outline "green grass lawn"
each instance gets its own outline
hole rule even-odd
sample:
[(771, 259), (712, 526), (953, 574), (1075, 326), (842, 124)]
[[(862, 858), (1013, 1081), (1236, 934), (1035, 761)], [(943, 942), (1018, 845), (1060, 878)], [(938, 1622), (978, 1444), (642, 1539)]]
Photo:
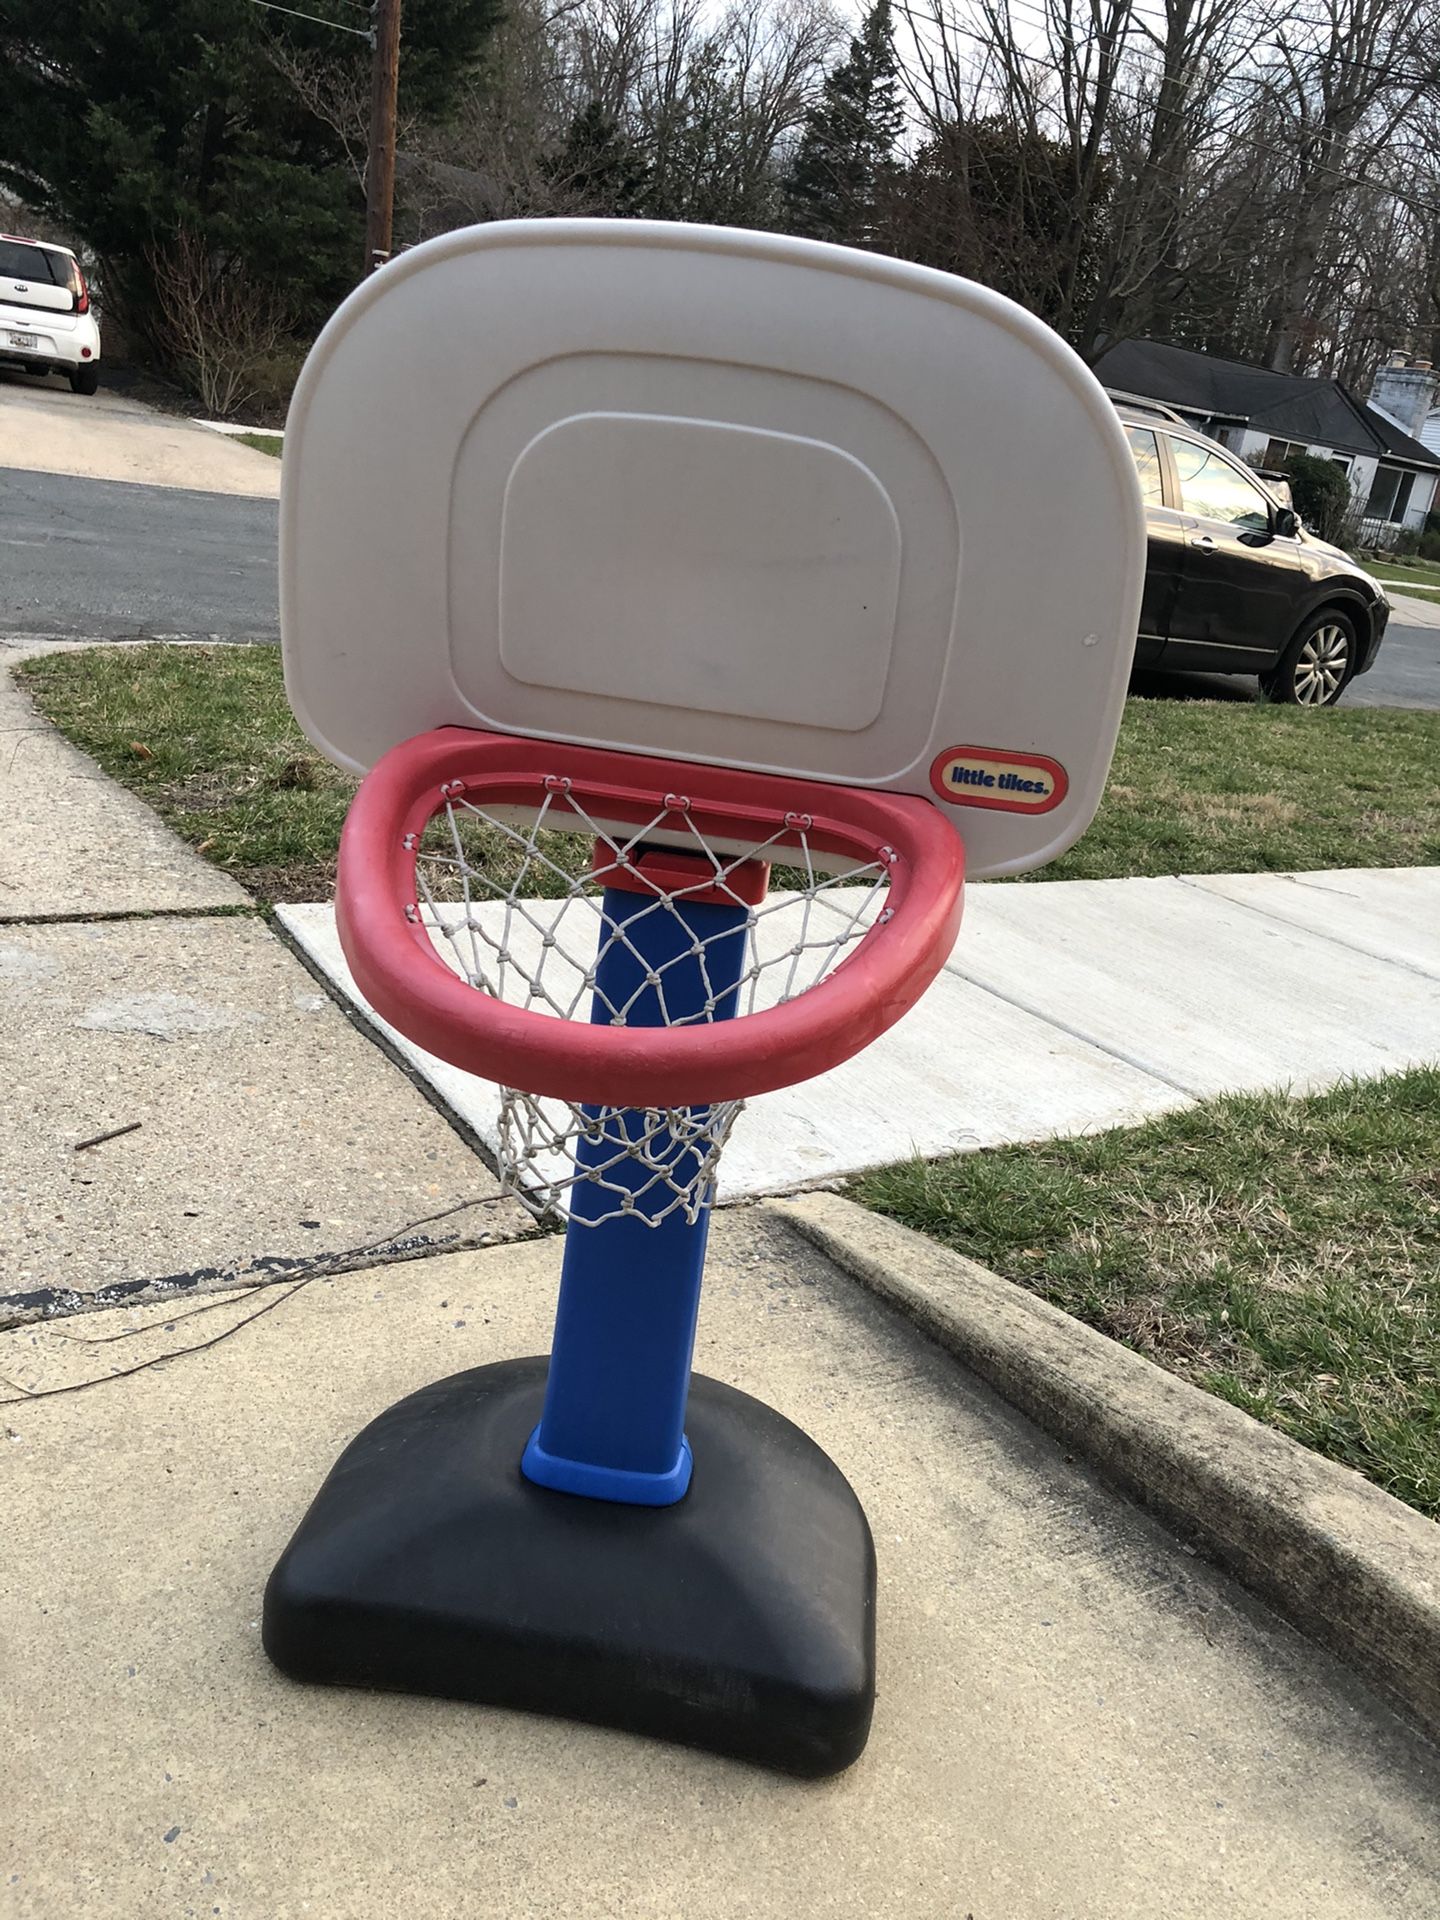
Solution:
[(285, 697), (278, 650), (272, 646), (192, 648), (157, 644), (56, 653), (23, 664), (15, 675), (64, 734), (157, 810), (178, 833), (266, 901), (328, 898), (341, 825), (357, 783), (320, 757), (297, 728)]
[[(1127, 709), (1108, 791), (1094, 825), (1076, 848), (1035, 877), (1043, 879), (1440, 863), (1440, 712), (1340, 708), (1312, 714), (1280, 706), (1132, 699)], [(278, 651), (271, 647), (175, 647), (156, 644), (57, 653), (26, 663), (18, 672), (44, 713), (108, 772), (146, 799), (180, 834), (267, 902), (327, 898), (341, 825), (355, 782), (324, 761), (297, 728), (285, 700)], [(558, 841), (576, 858), (579, 843)]]
[[(279, 651), (273, 646), (181, 647), (153, 644), (58, 653), (26, 663), (16, 673), (48, 718), (113, 776), (143, 798), (183, 837), (267, 904), (329, 898), (341, 828), (358, 781), (326, 762), (299, 730), (285, 696)], [(500, 886), (514, 878), (519, 856), (499, 835), (466, 829), (462, 839)], [(574, 835), (540, 835), (541, 850), (578, 871), (588, 863), (588, 846)], [(562, 892), (564, 877), (533, 868), (532, 894)], [(437, 898), (449, 897), (447, 887), (437, 881)], [(444, 840), (444, 824), (436, 824), (437, 846)]]
[(1440, 856), (1440, 714), (1415, 710), (1339, 708), (1310, 713), (1288, 707), (1170, 700), (1129, 701), (1107, 790), (1095, 822), (1075, 848), (1034, 877), (1053, 879), (1435, 863)]
[(1440, 591), (1440, 565), (1423, 563), (1407, 567), (1388, 563), (1361, 562), (1367, 572), (1386, 583), (1419, 595)]
[(1433, 1518), (1440, 1514), (1440, 1072), (1431, 1068), (1297, 1100), (1275, 1095), (1224, 1097), (1135, 1129), (889, 1168), (855, 1183), (854, 1198), (976, 1259), (1086, 1322), (1331, 1458), (1351, 1466)]
[(273, 435), (258, 433), (242, 433), (231, 437), (242, 444), (277, 458), (281, 458), (283, 453), (283, 441)]

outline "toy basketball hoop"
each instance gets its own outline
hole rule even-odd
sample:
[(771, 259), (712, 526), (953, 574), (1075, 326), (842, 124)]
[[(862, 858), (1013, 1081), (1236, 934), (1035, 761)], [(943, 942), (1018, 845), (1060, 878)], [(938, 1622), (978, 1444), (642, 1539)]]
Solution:
[[(335, 910), (356, 986), (377, 1013), (421, 1047), (502, 1087), (501, 1172), (528, 1197), (568, 1215), (554, 1342), (549, 1358), (496, 1362), (427, 1389), (381, 1415), (349, 1447), (272, 1574), (265, 1605), (266, 1650), (297, 1678), (455, 1695), (647, 1731), (806, 1774), (836, 1771), (864, 1748), (874, 1696), (874, 1555), (864, 1514), (839, 1469), (799, 1430), (745, 1395), (689, 1373), (717, 1160), (745, 1099), (833, 1069), (902, 1018), (943, 966), (959, 926), (963, 877), (1039, 866), (1079, 837), (1099, 800), (1124, 698), (1145, 556), (1139, 489), (1122, 429), (1095, 380), (1047, 328), (992, 293), (926, 270), (792, 239), (633, 221), (495, 224), (428, 243), (368, 279), (327, 326), (295, 391), (282, 487), (282, 610), (287, 690), (307, 733), (338, 763), (366, 773), (343, 833)], [(395, 379), (421, 315), (439, 301), (471, 323), (442, 380)], [(1015, 527), (1042, 524), (1044, 547), (1016, 566)]]
[[(503, 1171), (514, 1180), (543, 1167), (546, 1198), (577, 1182), (612, 1186), (616, 1158), (643, 1162), (660, 1188), (643, 1208), (628, 1185), (615, 1193), (615, 1207), (656, 1222), (677, 1204), (692, 1218), (709, 1197), (717, 1155), (742, 1100), (838, 1066), (900, 1018), (931, 983), (953, 944), (960, 913), (963, 847), (932, 805), (915, 799), (445, 728), (393, 748), (365, 781), (344, 826), (337, 889), (337, 926), (356, 983), (378, 1013), (432, 1053), (501, 1085)], [(608, 1133), (611, 1153), (574, 1160), (570, 1148), (607, 1137), (606, 1114), (626, 1109), (666, 1118)], [(767, 896), (774, 864), (786, 869), (786, 887)], [(594, 1225), (612, 1215), (589, 1207), (575, 1215)]]

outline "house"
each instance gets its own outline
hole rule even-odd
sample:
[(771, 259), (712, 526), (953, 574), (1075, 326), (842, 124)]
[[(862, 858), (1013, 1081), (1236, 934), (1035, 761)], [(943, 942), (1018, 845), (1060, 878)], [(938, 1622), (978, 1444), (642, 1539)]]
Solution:
[(1159, 401), (1258, 468), (1273, 470), (1298, 451), (1333, 460), (1345, 469), (1362, 512), (1361, 536), (1368, 544), (1390, 545), (1401, 530), (1423, 528), (1427, 514), (1440, 506), (1440, 384), (1428, 367), (1396, 355), (1377, 378), (1370, 405), (1359, 401), (1340, 381), (1291, 375), (1192, 349), (1143, 340), (1126, 340), (1104, 351), (1094, 369), (1106, 387)]

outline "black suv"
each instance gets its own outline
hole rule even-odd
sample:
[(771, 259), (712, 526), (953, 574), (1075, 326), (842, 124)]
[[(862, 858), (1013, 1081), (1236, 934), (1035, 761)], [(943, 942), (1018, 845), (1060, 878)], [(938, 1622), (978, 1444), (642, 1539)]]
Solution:
[(1391, 610), (1384, 589), (1339, 549), (1315, 537), (1251, 469), (1162, 406), (1112, 394), (1134, 454), (1146, 507), (1148, 560), (1135, 663), (1140, 667), (1258, 675), (1263, 692), (1276, 701), (1308, 706), (1332, 705), (1355, 675), (1369, 670), (1377, 654)]

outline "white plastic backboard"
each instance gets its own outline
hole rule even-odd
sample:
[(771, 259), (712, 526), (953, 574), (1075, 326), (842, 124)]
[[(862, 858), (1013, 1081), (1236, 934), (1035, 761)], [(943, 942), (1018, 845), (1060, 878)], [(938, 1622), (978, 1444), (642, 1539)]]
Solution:
[(404, 254), (358, 288), (322, 332), (301, 375), (287, 425), (281, 512), (281, 608), (287, 691), (302, 726), (328, 758), (360, 771), (401, 740), (447, 722), (919, 794), (936, 800), (964, 835), (972, 877), (1032, 868), (1070, 846), (1094, 815), (1114, 746), (1136, 632), (1146, 544), (1138, 484), (1122, 428), (1095, 378), (1045, 324), (991, 291), (934, 271), (789, 237), (641, 221), (502, 222), (449, 234)]

